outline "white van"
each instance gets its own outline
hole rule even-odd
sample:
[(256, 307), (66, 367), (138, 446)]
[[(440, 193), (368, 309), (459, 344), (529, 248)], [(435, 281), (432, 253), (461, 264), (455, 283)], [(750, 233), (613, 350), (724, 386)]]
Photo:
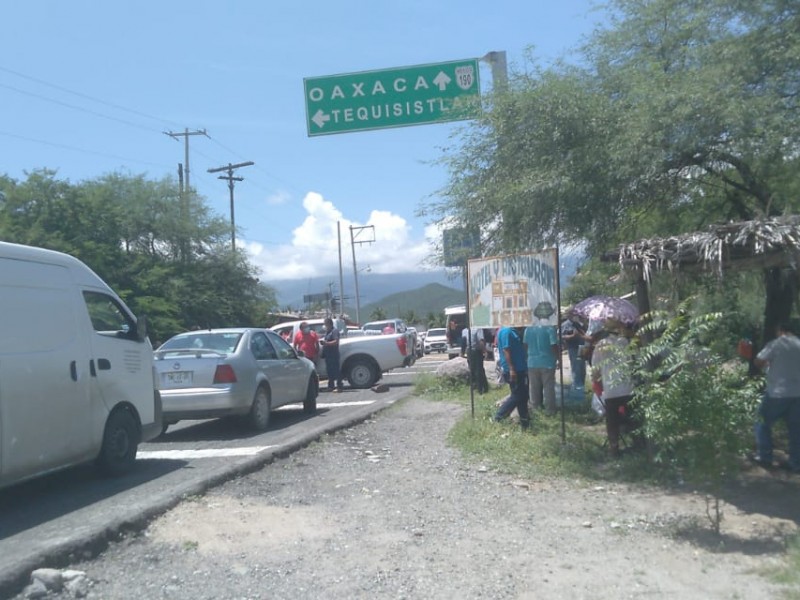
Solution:
[(85, 264), (64, 253), (0, 242), (0, 488), (60, 468), (94, 460), (104, 473), (119, 475), (132, 467), (139, 443), (156, 437), (162, 431), (161, 402), (154, 375), (153, 354), (144, 319), (138, 321), (119, 297)]

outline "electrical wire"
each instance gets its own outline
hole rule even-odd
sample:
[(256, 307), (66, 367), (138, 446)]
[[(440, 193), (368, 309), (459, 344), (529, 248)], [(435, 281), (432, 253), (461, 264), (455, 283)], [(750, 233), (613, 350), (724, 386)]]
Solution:
[(87, 154), (109, 158), (151, 166), (167, 168), (164, 164), (130, 158), (112, 154), (105, 153), (60, 143), (37, 139), (8, 132), (0, 131), (0, 135), (25, 141), (32, 142), (53, 147), (75, 151)]
[(153, 116), (143, 112), (110, 102), (79, 92), (36, 78), (2, 66), (0, 66), (0, 71), (2, 71), (33, 82), (64, 92), (119, 110), (174, 126), (178, 126), (178, 124), (164, 119), (160, 117)]

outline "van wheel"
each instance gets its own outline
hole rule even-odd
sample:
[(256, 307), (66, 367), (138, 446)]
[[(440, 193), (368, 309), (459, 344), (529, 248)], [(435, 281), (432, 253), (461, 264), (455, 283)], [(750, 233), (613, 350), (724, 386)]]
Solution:
[(312, 376), (309, 381), (307, 392), (303, 405), (303, 409), (306, 414), (315, 414), (317, 409), (317, 398), (319, 390), (319, 382), (316, 376)]
[(270, 425), (271, 401), (270, 394), (267, 388), (262, 385), (257, 389), (250, 412), (248, 416), (249, 423), (252, 428), (258, 431), (266, 431)]
[(113, 412), (106, 422), (101, 450), (97, 460), (98, 466), (105, 475), (118, 476), (130, 470), (134, 464), (139, 443), (138, 424), (132, 413), (124, 408)]
[(348, 370), (347, 377), (348, 381), (353, 388), (361, 389), (365, 389), (370, 387), (378, 381), (379, 375), (377, 368), (369, 361), (365, 359), (354, 359), (348, 366)]

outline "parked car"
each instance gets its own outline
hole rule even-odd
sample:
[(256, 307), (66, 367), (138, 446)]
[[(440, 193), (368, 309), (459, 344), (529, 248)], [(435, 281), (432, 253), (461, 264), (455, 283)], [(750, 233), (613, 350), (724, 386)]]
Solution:
[(169, 339), (155, 351), (155, 363), (160, 381), (165, 427), (185, 419), (202, 419), (240, 415), (255, 430), (264, 431), (269, 428), (271, 410), (283, 405), (302, 402), (305, 413), (312, 414), (316, 411), (319, 382), (313, 363), (300, 355), (283, 339), (272, 330), (258, 328), (228, 328), (185, 332)]
[(424, 343), (424, 353), (429, 354), (432, 352), (443, 353), (448, 350), (447, 330), (444, 328), (431, 328), (426, 333)]
[(421, 358), (424, 353), (423, 340), (422, 336), (415, 327), (410, 327), (410, 325), (407, 329), (408, 332), (413, 333), (415, 341), (414, 347), (415, 349), (415, 354), (417, 358)]
[[(412, 364), (416, 359), (413, 349), (413, 340), (407, 332), (399, 334), (383, 335), (379, 333), (368, 335), (361, 329), (362, 335), (358, 336), (350, 333), (340, 339), (340, 366), (344, 377), (353, 388), (370, 388), (382, 378), (383, 373)], [(324, 328), (324, 319), (305, 319), (307, 320), (281, 323), (270, 328), (279, 334), (288, 331), (291, 336), (295, 335), (301, 322), (307, 322), (312, 329)], [(324, 360), (319, 360), (316, 365), (319, 374), (322, 379), (327, 377)]]
[(467, 325), (466, 305), (454, 305), (446, 307), (444, 311), (445, 317), (445, 321), (448, 325), (452, 322), (456, 323), (455, 329), (451, 331), (452, 337), (448, 339), (448, 346), (447, 350), (449, 359), (453, 359), (461, 354), (461, 339), (463, 330)]

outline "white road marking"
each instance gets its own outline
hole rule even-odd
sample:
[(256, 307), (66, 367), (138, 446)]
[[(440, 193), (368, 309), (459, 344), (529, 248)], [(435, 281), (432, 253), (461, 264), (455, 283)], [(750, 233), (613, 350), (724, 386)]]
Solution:
[[(376, 402), (375, 400), (371, 400), (367, 401), (353, 401), (347, 402), (325, 403), (317, 402), (317, 408), (331, 408), (353, 406), (364, 406), (372, 404)], [(286, 410), (297, 410), (300, 405), (285, 405), (274, 409), (275, 411)]]
[(237, 457), (238, 456), (253, 456), (265, 450), (275, 447), (273, 444), (269, 446), (263, 446), (231, 448), (188, 450), (139, 451), (137, 454), (137, 459), (178, 460), (186, 460), (202, 458)]
[[(248, 456), (253, 456), (265, 450), (278, 447), (274, 445), (262, 446), (231, 448), (215, 448), (201, 449), (138, 451), (136, 459), (151, 460), (189, 460), (205, 458), (218, 458)], [(333, 403), (318, 403), (317, 408), (333, 408), (351, 406), (363, 406), (373, 404), (375, 400), (357, 401)], [(274, 410), (297, 409), (297, 405), (281, 406)]]

